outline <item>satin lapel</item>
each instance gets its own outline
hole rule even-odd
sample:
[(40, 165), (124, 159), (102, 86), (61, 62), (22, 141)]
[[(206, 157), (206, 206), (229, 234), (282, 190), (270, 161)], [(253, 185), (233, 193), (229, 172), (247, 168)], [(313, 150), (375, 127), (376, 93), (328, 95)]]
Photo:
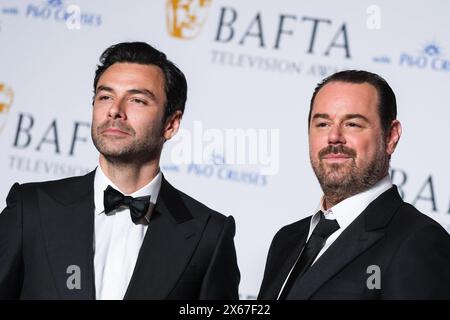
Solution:
[(44, 234), (48, 257), (57, 290), (62, 299), (94, 299), (93, 257), (94, 213), (94, 196), (93, 191), (94, 171), (83, 177), (73, 178), (47, 185), (38, 191), (39, 206), (38, 210), (41, 214), (41, 224)]
[(201, 219), (194, 219), (181, 198), (179, 192), (163, 179), (156, 206), (151, 218), (145, 238), (139, 254), (135, 269), (124, 299), (166, 299), (176, 284), (186, 267), (200, 239), (201, 232), (207, 221), (208, 217)]

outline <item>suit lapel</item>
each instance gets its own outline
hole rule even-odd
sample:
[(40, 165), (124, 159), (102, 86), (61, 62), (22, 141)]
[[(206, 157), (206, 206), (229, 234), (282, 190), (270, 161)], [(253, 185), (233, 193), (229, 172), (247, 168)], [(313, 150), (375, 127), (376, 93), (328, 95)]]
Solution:
[(300, 225), (298, 229), (293, 231), (286, 235), (275, 244), (276, 247), (272, 248), (272, 251), (278, 256), (270, 257), (271, 264), (266, 272), (268, 276), (263, 281), (258, 299), (270, 300), (277, 299), (283, 284), (301, 252), (305, 244), (309, 229), (309, 225), (310, 219), (307, 219), (304, 223)]
[(363, 252), (369, 248), (383, 236), (383, 233), (373, 232), (366, 232), (363, 227), (362, 219), (357, 219), (345, 230), (304, 275), (301, 279), (296, 282), (292, 288), (287, 298), (302, 299), (308, 299), (327, 281), (345, 266)]
[(304, 275), (300, 280), (295, 283), (286, 299), (308, 299), (326, 282), (362, 253), (367, 250), (384, 236), (384, 229), (403, 202), (401, 199), (395, 186), (385, 192), (376, 199), (352, 222)]
[[(39, 211), (41, 215), (41, 225), (44, 232), (44, 237), (49, 261), (57, 291), (62, 299), (94, 299), (94, 289), (93, 266), (94, 204), (93, 183), (95, 170), (86, 176), (68, 179), (48, 184), (43, 189), (38, 189)], [(79, 284), (81, 288), (70, 286)]]
[(134, 272), (124, 299), (166, 299), (187, 266), (200, 238), (201, 232), (205, 225), (208, 217), (200, 219), (194, 219), (182, 200), (178, 191), (174, 188), (163, 178), (161, 188), (155, 209), (152, 214), (145, 238), (139, 253)]

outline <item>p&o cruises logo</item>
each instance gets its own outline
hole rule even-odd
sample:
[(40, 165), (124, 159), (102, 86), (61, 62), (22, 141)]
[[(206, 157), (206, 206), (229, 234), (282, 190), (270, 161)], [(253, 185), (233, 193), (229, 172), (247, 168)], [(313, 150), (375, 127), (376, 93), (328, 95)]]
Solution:
[(443, 71), (450, 72), (450, 59), (445, 57), (442, 49), (438, 44), (434, 43), (427, 43), (423, 48), (418, 54), (408, 53), (405, 52), (401, 53), (399, 62), (400, 66), (403, 66), (411, 68), (426, 69), (430, 69), (434, 71)]
[(25, 8), (19, 5), (9, 6), (3, 6), (0, 2), (0, 13), (4, 15), (15, 16), (19, 17), (24, 16), (25, 18), (45, 21), (64, 22), (69, 29), (79, 29), (82, 27), (100, 27), (102, 24), (102, 15), (97, 13), (87, 12), (84, 9), (77, 5), (67, 4), (62, 0), (37, 0), (26, 3), (23, 1), (21, 5), (26, 4)]

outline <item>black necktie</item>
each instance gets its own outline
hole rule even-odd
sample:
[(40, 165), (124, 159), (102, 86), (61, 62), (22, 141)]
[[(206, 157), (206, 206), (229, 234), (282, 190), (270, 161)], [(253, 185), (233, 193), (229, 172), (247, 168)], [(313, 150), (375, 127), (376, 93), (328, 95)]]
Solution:
[(320, 220), (314, 229), (299, 258), (298, 259), (287, 281), (279, 298), (280, 300), (284, 300), (288, 294), (296, 280), (301, 278), (304, 273), (305, 273), (312, 264), (318, 254), (325, 244), (327, 238), (334, 232), (339, 229), (339, 225), (336, 220), (325, 219), (323, 213), (321, 213)]
[(150, 202), (150, 196), (138, 197), (134, 198), (130, 196), (125, 196), (120, 192), (108, 185), (104, 192), (104, 201), (105, 215), (123, 205), (129, 207), (131, 218), (135, 224), (143, 218), (146, 214), (148, 210)]

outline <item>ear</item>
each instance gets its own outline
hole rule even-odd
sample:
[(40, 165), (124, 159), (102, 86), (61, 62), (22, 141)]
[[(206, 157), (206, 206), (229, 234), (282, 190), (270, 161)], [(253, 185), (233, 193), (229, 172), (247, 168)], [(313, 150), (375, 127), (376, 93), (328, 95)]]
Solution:
[(393, 120), (391, 124), (388, 136), (386, 138), (386, 151), (389, 155), (393, 154), (400, 139), (401, 134), (402, 132), (402, 128), (400, 122), (397, 120)]
[(168, 117), (165, 124), (164, 131), (163, 135), (165, 139), (165, 141), (170, 140), (177, 133), (180, 126), (181, 121), (183, 113), (179, 110), (175, 112), (175, 113)]

